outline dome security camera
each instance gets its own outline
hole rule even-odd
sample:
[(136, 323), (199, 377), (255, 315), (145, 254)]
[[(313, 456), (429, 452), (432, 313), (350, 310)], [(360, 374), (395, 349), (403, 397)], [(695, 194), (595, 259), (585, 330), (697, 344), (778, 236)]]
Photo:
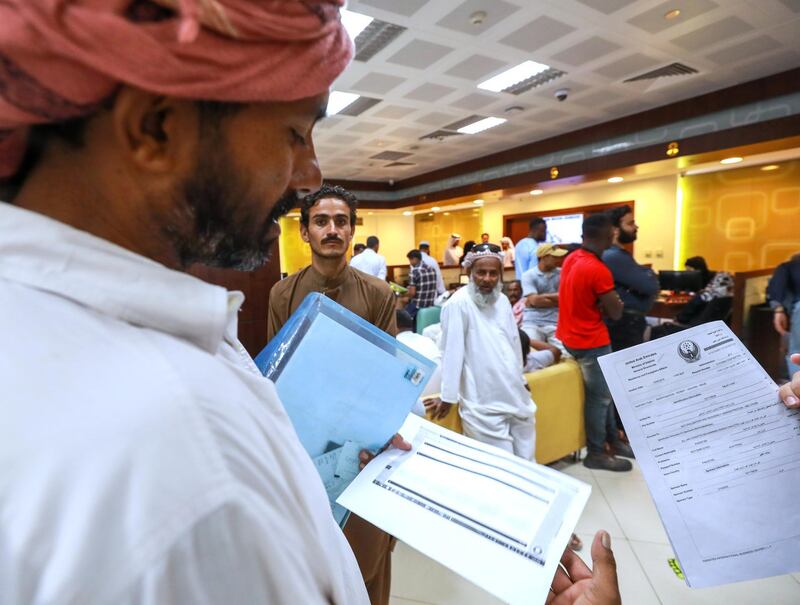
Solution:
[(568, 97), (570, 90), (571, 89), (566, 88), (562, 88), (557, 90), (556, 90), (554, 94), (555, 98), (560, 102), (561, 102), (565, 101)]

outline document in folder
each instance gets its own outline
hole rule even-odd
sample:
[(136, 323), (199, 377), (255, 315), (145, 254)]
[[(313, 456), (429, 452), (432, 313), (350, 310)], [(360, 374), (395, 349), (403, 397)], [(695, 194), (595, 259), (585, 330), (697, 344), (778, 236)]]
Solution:
[(778, 399), (777, 386), (724, 322), (713, 322), (602, 357), (599, 361), (640, 466), (690, 587), (705, 587), (800, 571), (800, 411), (787, 409)]
[(309, 295), (255, 360), (262, 373), (273, 382), (302, 444), (316, 464), (327, 490), (337, 522), (343, 523), (347, 512), (333, 503), (358, 472), (358, 453), (362, 448), (376, 451), (383, 447), (400, 428), (434, 370), (435, 364), (322, 294), (314, 293)]

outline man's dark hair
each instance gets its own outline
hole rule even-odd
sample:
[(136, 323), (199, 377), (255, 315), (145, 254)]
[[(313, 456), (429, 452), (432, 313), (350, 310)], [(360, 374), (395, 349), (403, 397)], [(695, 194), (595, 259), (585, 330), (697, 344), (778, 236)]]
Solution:
[(529, 224), (529, 230), (532, 230), (542, 224), (546, 224), (546, 221), (542, 218), (537, 216), (530, 219)]
[(430, 250), (430, 245), (428, 244), (420, 244), (419, 249), (419, 250), (426, 249)]
[(366, 247), (372, 249), (374, 249), (379, 246), (379, 240), (377, 236), (372, 235), (367, 238), (366, 243)]
[(485, 236), (484, 235), (488, 236), (489, 234), (485, 232), (481, 234), (481, 237)]
[(583, 239), (587, 239), (591, 240), (596, 239), (603, 235), (608, 228), (613, 225), (612, 221), (608, 213), (602, 212), (597, 212), (599, 213), (592, 214), (585, 218), (582, 225), (582, 233)]
[(609, 217), (613, 226), (619, 228), (622, 220), (624, 216), (633, 212), (632, 208), (627, 205), (621, 205), (613, 208), (607, 211)]
[(398, 309), (396, 312), (396, 322), (398, 329), (403, 330), (403, 329), (414, 330), (414, 320), (411, 316), (406, 310), (402, 309)]
[(417, 259), (421, 261), (422, 259), (422, 255), (419, 249), (411, 249), (407, 254), (407, 258), (412, 259), (410, 258), (414, 258)]
[(359, 252), (363, 251), (366, 247), (364, 243), (356, 243), (353, 248), (354, 252)]
[(527, 358), (531, 348), (530, 343), (530, 338), (526, 332), (518, 328), (521, 345), (521, 350), (523, 367), (527, 362)]
[[(320, 200), (326, 198), (335, 198), (345, 202), (348, 206), (350, 210), (350, 225), (354, 226), (356, 222), (357, 200), (354, 194), (344, 188), (337, 185), (331, 185), (323, 184), (319, 190), (305, 197), (301, 202), (301, 224), (308, 228), (310, 209)], [(369, 238), (367, 241), (369, 246)]]

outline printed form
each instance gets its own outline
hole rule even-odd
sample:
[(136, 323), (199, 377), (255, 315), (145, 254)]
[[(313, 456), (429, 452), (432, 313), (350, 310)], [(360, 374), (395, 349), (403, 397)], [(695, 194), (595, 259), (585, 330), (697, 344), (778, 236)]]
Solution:
[(373, 460), (338, 499), (338, 503), (503, 600), (512, 603), (544, 603), (561, 556), (590, 494), (590, 487), (571, 477), (444, 429), (411, 414), (399, 432), (412, 443), (412, 451), (388, 450)]
[(705, 587), (800, 571), (800, 410), (788, 410), (778, 399), (777, 386), (724, 322), (713, 322), (602, 357), (599, 361), (640, 466), (690, 587)]

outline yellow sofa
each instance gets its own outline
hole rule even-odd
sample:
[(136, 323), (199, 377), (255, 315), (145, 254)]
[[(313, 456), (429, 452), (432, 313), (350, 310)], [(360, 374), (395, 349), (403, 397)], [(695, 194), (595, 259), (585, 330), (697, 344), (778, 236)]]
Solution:
[[(582, 376), (577, 363), (573, 360), (568, 360), (545, 369), (526, 374), (532, 397), (537, 406), (536, 417), (536, 461), (541, 464), (548, 464), (582, 448), (585, 444), (585, 434), (583, 410), (584, 396)], [(458, 433), (462, 432), (461, 419), (455, 406), (445, 418), (434, 422)]]

